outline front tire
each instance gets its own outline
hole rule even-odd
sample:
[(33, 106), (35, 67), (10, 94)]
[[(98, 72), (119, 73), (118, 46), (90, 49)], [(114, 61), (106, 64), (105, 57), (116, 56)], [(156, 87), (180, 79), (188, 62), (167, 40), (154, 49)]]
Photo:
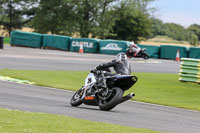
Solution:
[(82, 89), (79, 89), (72, 97), (70, 101), (70, 104), (73, 106), (78, 106), (82, 104), (84, 102), (81, 100), (82, 94), (80, 94), (84, 92), (83, 91)]
[(117, 105), (118, 105), (121, 100), (123, 96), (123, 92), (124, 93), (121, 88), (117, 87), (115, 87), (111, 89), (113, 90), (113, 91), (111, 95), (108, 99), (105, 100), (99, 99), (99, 106), (100, 110), (108, 111), (112, 109)]

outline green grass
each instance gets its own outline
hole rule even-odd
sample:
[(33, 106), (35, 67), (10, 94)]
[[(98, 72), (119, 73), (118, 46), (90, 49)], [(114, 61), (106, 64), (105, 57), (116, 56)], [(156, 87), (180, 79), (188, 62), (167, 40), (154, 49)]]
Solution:
[(5, 70), (0, 70), (0, 75), (9, 76), (14, 78), (25, 79), (37, 83), (37, 85), (41, 86), (45, 86), (59, 88), (68, 90), (72, 90), (76, 91), (77, 90), (84, 84), (84, 80), (88, 73), (89, 72), (85, 72), (81, 71), (80, 72), (76, 71), (47, 71), (23, 70), (15, 70), (3, 69)]
[(153, 38), (147, 40), (147, 42), (154, 42), (167, 43), (171, 43), (184, 44), (191, 44), (189, 42), (185, 41), (181, 41), (175, 40), (167, 36), (157, 36)]
[(139, 80), (134, 87), (135, 89), (132, 88), (129, 92), (134, 91), (136, 94), (135, 100), (146, 102), (158, 104), (170, 106), (184, 108), (189, 109), (196, 110), (200, 111), (200, 85), (196, 83), (185, 82), (181, 82), (177, 79), (179, 78), (178, 74), (168, 74), (148, 73), (136, 73), (134, 74), (138, 76)]
[[(170, 74), (150, 73), (134, 73), (139, 79), (137, 83), (129, 90), (125, 93), (135, 92), (136, 96), (132, 99), (134, 100), (152, 103), (177, 107), (189, 109), (196, 110), (200, 111), (200, 85), (195, 83), (186, 82), (181, 82), (177, 79), (179, 78), (178, 74)], [(88, 73), (83, 71), (77, 72), (79, 71), (41, 71), (19, 70), (13, 70), (5, 69), (0, 71), (0, 75), (7, 75), (11, 77), (22, 79), (26, 79), (33, 82), (37, 83), (37, 85), (54, 87), (56, 88), (67, 89), (76, 91), (84, 84), (84, 80)]]
[(29, 133), (27, 132), (35, 133), (86, 133), (90, 132), (101, 133), (132, 133), (157, 133), (156, 131), (148, 130), (149, 129), (134, 128), (125, 126), (109, 124), (108, 123), (96, 122), (69, 117), (65, 116), (49, 114), (40, 113), (36, 113), (17, 111), (4, 109), (0, 108), (0, 117), (1, 115), (0, 122), (0, 132), (3, 133)]
[(10, 44), (10, 38), (6, 37), (4, 39), (4, 44)]

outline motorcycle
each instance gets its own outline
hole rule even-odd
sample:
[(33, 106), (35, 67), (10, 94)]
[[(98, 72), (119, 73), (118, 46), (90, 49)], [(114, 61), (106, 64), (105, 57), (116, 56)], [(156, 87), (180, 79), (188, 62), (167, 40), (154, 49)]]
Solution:
[(98, 74), (99, 75), (103, 73), (103, 71), (91, 71), (88, 75), (85, 80), (85, 85), (76, 92), (72, 97), (70, 101), (70, 104), (73, 106), (78, 106), (82, 104), (83, 103), (87, 105), (91, 105), (98, 106), (100, 110), (108, 111), (112, 109), (119, 104), (124, 102), (132, 98), (132, 97), (136, 95), (133, 93), (131, 93), (125, 96), (123, 96), (124, 92), (133, 86), (137, 81), (137, 77), (132, 75), (118, 75), (106, 77), (106, 83), (107, 87), (105, 88), (100, 86), (98, 82), (97, 83), (98, 78)]
[(140, 58), (141, 57), (144, 59), (149, 59), (149, 55), (146, 53), (146, 49), (144, 48), (143, 48), (136, 54), (138, 55), (134, 55), (133, 51), (131, 49), (127, 49), (126, 52), (127, 57), (131, 58), (132, 57)]

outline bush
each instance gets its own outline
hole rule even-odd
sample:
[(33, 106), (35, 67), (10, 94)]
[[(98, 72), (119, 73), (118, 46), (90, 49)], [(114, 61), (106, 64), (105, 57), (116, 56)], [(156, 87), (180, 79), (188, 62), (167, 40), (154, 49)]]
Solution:
[(191, 35), (190, 44), (194, 46), (198, 45), (198, 39), (197, 35), (193, 34)]

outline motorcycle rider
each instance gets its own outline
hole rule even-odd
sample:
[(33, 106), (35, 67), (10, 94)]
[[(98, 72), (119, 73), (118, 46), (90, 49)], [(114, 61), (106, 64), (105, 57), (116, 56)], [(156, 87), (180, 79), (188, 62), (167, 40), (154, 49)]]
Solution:
[(134, 42), (135, 41), (131, 41), (130, 44), (129, 49), (130, 55), (132, 52), (135, 57), (139, 52), (141, 49), (141, 48), (137, 46)]
[[(101, 88), (102, 87), (106, 87), (104, 88), (108, 87), (106, 85), (106, 76), (113, 76), (117, 74), (126, 75), (130, 75), (131, 71), (130, 63), (128, 62), (127, 57), (125, 53), (120, 53), (116, 55), (116, 59), (113, 60), (107, 63), (103, 63), (95, 67), (93, 71), (102, 70), (103, 72), (101, 75), (100, 73), (98, 77), (97, 75), (97, 82), (100, 83)], [(113, 67), (116, 72), (117, 73), (111, 73), (110, 69), (108, 68)], [(108, 70), (109, 71), (104, 71), (104, 70)]]

